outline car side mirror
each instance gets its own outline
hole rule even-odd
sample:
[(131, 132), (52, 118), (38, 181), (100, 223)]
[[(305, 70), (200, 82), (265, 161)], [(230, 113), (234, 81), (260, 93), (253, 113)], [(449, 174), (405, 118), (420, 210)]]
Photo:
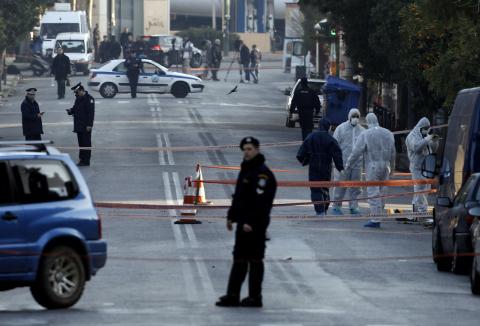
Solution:
[(440, 207), (450, 208), (454, 205), (453, 204), (450, 198), (446, 197), (438, 197), (436, 201), (436, 205)]
[(474, 207), (468, 210), (469, 214), (469, 215), (477, 217), (480, 217), (480, 206), (476, 206), (478, 207)]
[(436, 154), (429, 154), (425, 159), (422, 164), (421, 170), (422, 176), (428, 179), (434, 179), (437, 174), (437, 159)]
[(479, 203), (475, 201), (468, 201), (465, 203), (465, 207), (468, 211), (469, 210), (473, 208), (478, 207), (480, 206), (480, 203)]
[(284, 90), (284, 95), (289, 96), (291, 95), (292, 89), (293, 88), (289, 87)]

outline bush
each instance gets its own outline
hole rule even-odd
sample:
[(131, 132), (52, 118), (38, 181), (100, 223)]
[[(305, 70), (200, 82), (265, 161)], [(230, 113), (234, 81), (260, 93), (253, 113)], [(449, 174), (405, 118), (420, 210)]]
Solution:
[[(197, 47), (204, 50), (205, 41), (209, 39), (212, 43), (216, 39), (220, 39), (224, 44), (223, 32), (206, 27), (201, 28), (191, 28), (178, 32), (177, 35), (183, 38), (188, 37), (193, 43)], [(239, 38), (237, 34), (232, 33), (230, 36), (230, 49), (233, 50), (235, 42), (238, 42)]]

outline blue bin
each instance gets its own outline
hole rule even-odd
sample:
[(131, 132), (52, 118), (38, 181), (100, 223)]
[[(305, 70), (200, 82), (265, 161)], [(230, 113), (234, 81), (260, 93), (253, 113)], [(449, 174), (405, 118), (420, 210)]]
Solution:
[(323, 89), (326, 101), (326, 108), (325, 117), (331, 121), (333, 125), (339, 125), (348, 119), (348, 114), (351, 108), (358, 108), (362, 88), (350, 82), (333, 76), (328, 76), (326, 83)]

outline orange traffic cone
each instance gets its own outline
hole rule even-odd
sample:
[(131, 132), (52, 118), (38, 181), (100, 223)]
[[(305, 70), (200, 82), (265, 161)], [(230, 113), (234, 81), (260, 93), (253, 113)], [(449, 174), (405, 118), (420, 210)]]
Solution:
[(196, 191), (194, 204), (199, 205), (207, 205), (212, 203), (207, 201), (206, 196), (203, 180), (203, 175), (202, 173), (200, 164), (196, 164), (196, 176), (195, 189)]
[[(195, 195), (193, 194), (194, 190), (192, 183), (192, 177), (190, 176), (185, 178), (184, 187), (184, 194), (183, 205), (194, 205), (195, 203)], [(184, 216), (192, 216), (196, 215), (196, 209), (192, 209), (190, 210), (181, 210), (181, 215)]]

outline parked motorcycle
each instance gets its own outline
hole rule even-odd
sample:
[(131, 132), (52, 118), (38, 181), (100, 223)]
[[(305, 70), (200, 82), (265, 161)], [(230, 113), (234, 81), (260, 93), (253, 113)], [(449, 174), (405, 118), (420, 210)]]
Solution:
[(33, 72), (34, 76), (38, 77), (50, 72), (50, 64), (38, 54), (35, 54), (32, 56), (32, 60), (30, 64), (30, 67)]

